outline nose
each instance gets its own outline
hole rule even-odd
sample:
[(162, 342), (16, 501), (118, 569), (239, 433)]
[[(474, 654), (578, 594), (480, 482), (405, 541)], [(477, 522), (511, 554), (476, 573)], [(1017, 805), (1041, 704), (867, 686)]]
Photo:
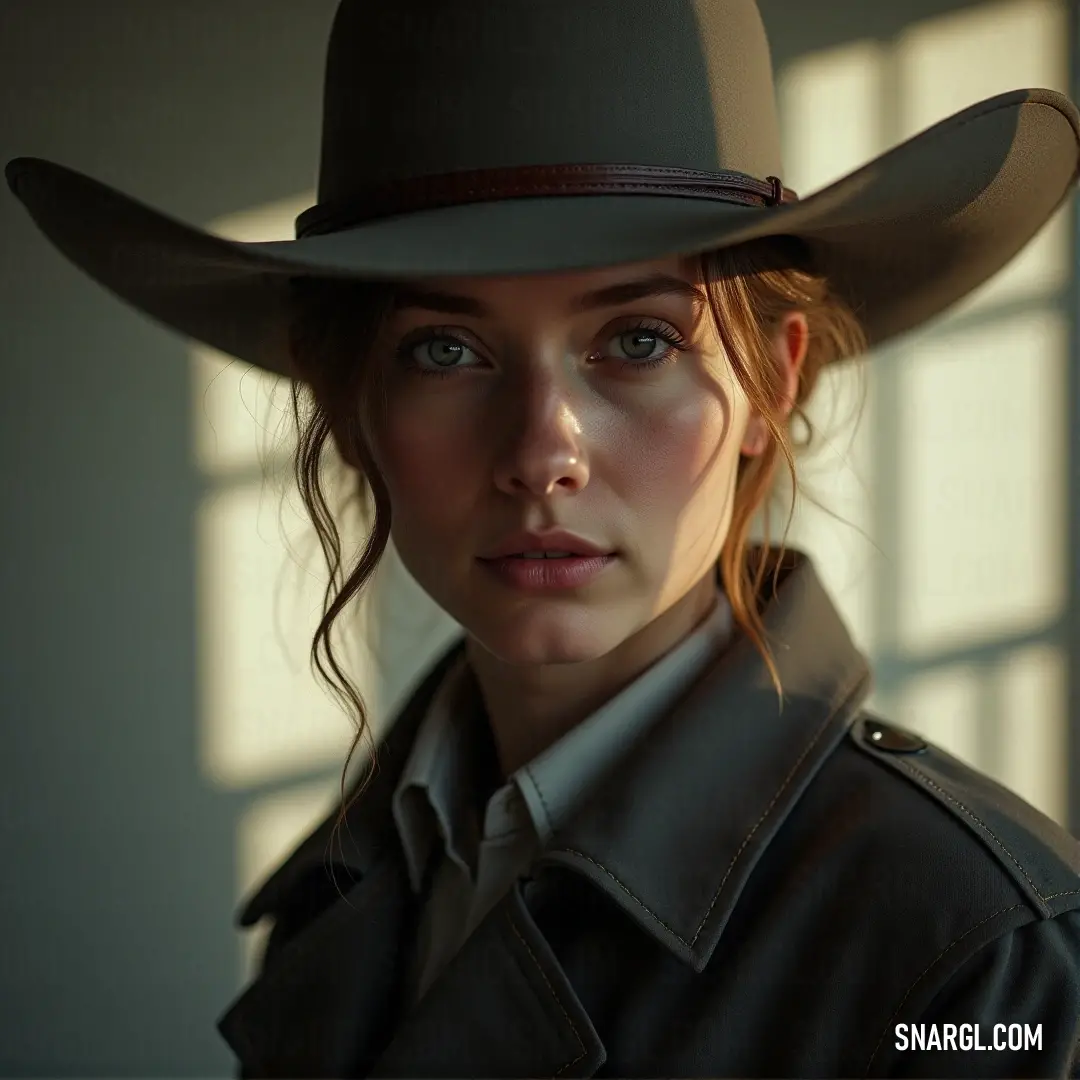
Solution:
[(508, 494), (548, 497), (560, 491), (569, 494), (583, 489), (589, 480), (589, 466), (578, 408), (574, 407), (568, 387), (562, 385), (557, 374), (549, 372), (525, 376), (512, 388), (516, 407), (506, 400), (501, 408), (506, 434), (496, 465), (494, 479), (497, 489)]

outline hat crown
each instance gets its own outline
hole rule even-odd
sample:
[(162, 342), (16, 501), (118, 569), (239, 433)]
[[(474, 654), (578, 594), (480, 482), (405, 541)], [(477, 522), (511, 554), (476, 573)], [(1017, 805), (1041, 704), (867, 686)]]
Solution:
[(582, 163), (620, 163), (742, 173), (758, 178), (782, 174), (774, 85), (766, 35), (754, 0), (394, 0), (342, 0), (334, 20), (327, 57), (318, 202), (347, 200), (364, 189), (416, 177), (487, 168)]

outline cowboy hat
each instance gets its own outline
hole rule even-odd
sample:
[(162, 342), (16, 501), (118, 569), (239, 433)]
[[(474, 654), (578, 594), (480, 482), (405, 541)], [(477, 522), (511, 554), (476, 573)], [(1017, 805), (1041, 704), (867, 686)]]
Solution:
[(1017, 90), (980, 102), (931, 127), (805, 199), (784, 186), (772, 72), (766, 36), (754, 0), (341, 0), (328, 46), (317, 204), (297, 218), (295, 240), (237, 243), (192, 227), (68, 167), (36, 158), (14, 158), (5, 169), (9, 185), (55, 248), (106, 289), (170, 328), (270, 371), (289, 374), (290, 278), (301, 275), (390, 280), (419, 276), (503, 275), (612, 266), (780, 236), (797, 236), (835, 291), (856, 310), (872, 345), (927, 321), (989, 278), (1026, 244), (1070, 192), (1080, 166), (1080, 116), (1068, 98), (1047, 89)]

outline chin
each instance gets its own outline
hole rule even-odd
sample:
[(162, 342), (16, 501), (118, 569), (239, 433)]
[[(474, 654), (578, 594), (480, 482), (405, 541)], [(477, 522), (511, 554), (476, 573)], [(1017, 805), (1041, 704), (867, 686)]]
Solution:
[(469, 630), (472, 635), (484, 649), (505, 663), (517, 665), (545, 665), (582, 663), (598, 659), (616, 648), (628, 636), (616, 628), (614, 618), (605, 618), (597, 612), (521, 611), (518, 615), (499, 619), (495, 625), (489, 624), (481, 630)]

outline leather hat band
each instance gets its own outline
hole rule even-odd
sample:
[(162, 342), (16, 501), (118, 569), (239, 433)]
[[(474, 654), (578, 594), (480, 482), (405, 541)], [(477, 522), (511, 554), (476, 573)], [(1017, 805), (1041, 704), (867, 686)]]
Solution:
[(573, 164), (565, 165), (506, 167), (456, 172), (401, 180), (360, 193), (346, 202), (313, 206), (296, 218), (297, 239), (345, 230), (368, 221), (399, 214), (469, 203), (528, 197), (594, 195), (663, 195), (716, 200), (750, 206), (770, 207), (797, 200), (798, 196), (773, 176), (761, 180), (736, 172), (717, 172), (657, 166), (618, 164)]

